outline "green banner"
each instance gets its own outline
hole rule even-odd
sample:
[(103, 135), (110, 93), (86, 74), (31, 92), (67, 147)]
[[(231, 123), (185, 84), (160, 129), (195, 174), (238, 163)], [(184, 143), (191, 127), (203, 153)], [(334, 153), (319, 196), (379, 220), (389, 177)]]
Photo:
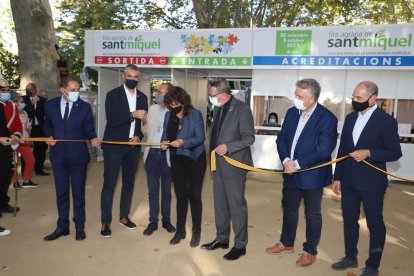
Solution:
[(168, 65), (177, 66), (211, 66), (218, 67), (216, 66), (231, 67), (238, 67), (247, 66), (245, 67), (251, 66), (251, 57), (168, 57)]
[(285, 31), (276, 31), (276, 55), (311, 55), (312, 30), (287, 30)]

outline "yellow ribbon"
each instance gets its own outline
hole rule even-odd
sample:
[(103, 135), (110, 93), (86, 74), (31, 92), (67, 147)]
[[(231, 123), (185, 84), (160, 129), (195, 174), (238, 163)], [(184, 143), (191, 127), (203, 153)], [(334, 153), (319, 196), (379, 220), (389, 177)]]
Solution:
[[(274, 174), (286, 174), (282, 171), (275, 171), (260, 169), (244, 164), (231, 158), (227, 156), (223, 156), (226, 162), (227, 162), (233, 166), (250, 171), (261, 173)], [(351, 156), (348, 155), (342, 157), (310, 168), (299, 170), (295, 173), (302, 172), (317, 169), (337, 163)], [(375, 166), (364, 160), (363, 162), (375, 169), (383, 173), (395, 178), (406, 181), (410, 182), (414, 182), (414, 180), (409, 179), (400, 177), (390, 173)], [(211, 171), (216, 171), (216, 154), (214, 149), (211, 153)]]
[[(19, 141), (24, 141), (43, 142), (51, 141), (56, 142), (92, 142), (89, 140), (74, 140), (56, 139), (52, 139), (44, 137), (36, 137), (34, 138), (20, 138)], [(159, 145), (162, 143), (150, 142), (134, 142), (126, 141), (128, 142), (114, 141), (101, 141), (101, 143), (108, 144), (124, 145), (128, 145), (133, 146), (137, 145), (154, 146)]]

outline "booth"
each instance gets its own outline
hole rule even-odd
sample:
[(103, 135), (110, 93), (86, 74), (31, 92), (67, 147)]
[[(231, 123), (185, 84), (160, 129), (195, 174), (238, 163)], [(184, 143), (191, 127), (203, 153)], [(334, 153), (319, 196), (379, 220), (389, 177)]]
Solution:
[[(338, 131), (340, 135), (345, 115), (352, 111), (351, 96), (354, 87), (361, 81), (367, 80), (375, 82), (379, 86), (378, 105), (398, 120), (403, 156), (399, 161), (388, 164), (389, 171), (403, 177), (414, 179), (413, 165), (414, 161), (414, 94), (411, 90), (411, 81), (414, 76), (414, 24), (399, 24), (397, 25), (382, 25), (335, 27), (275, 28), (251, 29), (213, 29), (136, 31), (86, 31), (85, 52), (85, 65), (95, 69), (99, 72), (97, 115), (97, 124), (98, 136), (102, 138), (105, 125), (105, 99), (106, 93), (123, 82), (121, 74), (123, 68), (128, 64), (135, 64), (142, 70), (138, 88), (147, 95), (152, 104), (151, 84), (153, 80), (167, 80), (186, 89), (191, 96), (193, 105), (202, 111), (206, 120), (209, 106), (207, 90), (208, 81), (216, 77), (223, 77), (230, 80), (235, 96), (244, 101), (251, 106), (255, 122), (256, 140), (252, 148), (255, 166), (261, 168), (276, 170), (282, 169), (275, 142), (286, 112), (294, 104), (292, 99), (296, 81), (303, 78), (314, 78), (320, 83), (322, 89), (319, 102), (333, 112), (339, 120)], [(98, 151), (98, 159), (102, 159), (102, 153)], [(277, 121), (272, 120), (276, 113)]]

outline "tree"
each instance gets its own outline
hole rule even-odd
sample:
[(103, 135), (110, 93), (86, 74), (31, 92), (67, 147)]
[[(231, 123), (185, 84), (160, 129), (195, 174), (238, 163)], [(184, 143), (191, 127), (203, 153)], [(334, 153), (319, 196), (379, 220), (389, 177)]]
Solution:
[(14, 54), (7, 50), (4, 44), (0, 38), (0, 73), (4, 78), (8, 80), (11, 87), (15, 88), (19, 87), (20, 80), (19, 67), (19, 60), (18, 56)]
[(56, 42), (55, 32), (50, 4), (48, 0), (10, 0), (18, 47), (20, 62), (20, 87), (30, 82), (37, 84), (39, 88), (53, 90), (58, 89), (58, 71), (56, 65), (58, 58), (55, 48)]

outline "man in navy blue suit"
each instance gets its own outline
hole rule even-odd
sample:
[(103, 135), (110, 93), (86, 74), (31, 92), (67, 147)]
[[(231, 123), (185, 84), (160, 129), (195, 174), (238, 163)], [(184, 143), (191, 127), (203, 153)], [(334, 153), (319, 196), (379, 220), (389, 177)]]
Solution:
[[(148, 108), (148, 101), (146, 95), (137, 89), (138, 81), (140, 73), (138, 69), (135, 65), (127, 65), (123, 74), (124, 84), (108, 92), (106, 96), (105, 107), (107, 124), (105, 128), (103, 140), (107, 141), (132, 142), (140, 142), (143, 137), (141, 129), (141, 122), (145, 125)], [(101, 194), (101, 236), (105, 238), (111, 237), (112, 206), (114, 193), (120, 169), (122, 168), (122, 187), (120, 203), (120, 218), (119, 223), (129, 229), (136, 229), (136, 225), (129, 219), (136, 173), (141, 150), (140, 146), (105, 144), (102, 146), (104, 158), (104, 179), (103, 188)]]
[(85, 189), (86, 173), (90, 157), (87, 143), (83, 142), (58, 142), (53, 140), (91, 140), (92, 146), (96, 147), (100, 146), (100, 142), (97, 138), (95, 130), (91, 106), (79, 98), (79, 84), (77, 80), (71, 77), (66, 77), (61, 80), (60, 89), (62, 96), (53, 99), (45, 103), (45, 119), (44, 130), (45, 136), (51, 139), (45, 143), (51, 146), (50, 153), (50, 159), (54, 174), (58, 212), (57, 229), (51, 234), (45, 237), (44, 240), (50, 241), (69, 234), (70, 187), (72, 190), (72, 194), (74, 210), (73, 220), (75, 224), (76, 232), (76, 240), (84, 240), (86, 236), (84, 229), (86, 216), (85, 213)]
[(267, 253), (274, 254), (290, 253), (294, 251), (294, 245), (298, 221), (298, 211), (302, 198), (304, 202), (306, 223), (306, 241), (303, 245), (303, 252), (295, 264), (300, 267), (306, 267), (316, 261), (317, 247), (320, 240), (322, 224), (321, 203), (323, 192), (323, 187), (331, 184), (333, 176), (331, 165), (320, 169), (301, 172), (296, 171), (312, 167), (327, 162), (331, 160), (331, 154), (337, 144), (337, 119), (328, 109), (317, 103), (321, 88), (318, 82), (313, 79), (303, 79), (296, 83), (294, 103), (295, 107), (290, 108), (287, 112), (281, 131), (277, 138), (277, 147), (280, 158), (284, 166), (284, 174), (282, 206), (283, 210), (283, 224), (280, 239), (275, 245), (266, 249)]
[(343, 128), (338, 153), (338, 158), (348, 155), (351, 157), (337, 164), (332, 188), (335, 194), (342, 195), (342, 211), (344, 227), (345, 257), (332, 265), (333, 270), (342, 270), (358, 266), (357, 256), (358, 252), (357, 247), (359, 235), (359, 226), (360, 206), (362, 202), (370, 235), (369, 256), (361, 276), (376, 275), (380, 274), (378, 270), (383, 251), (386, 234), (386, 230), (383, 218), (383, 205), (384, 197), (388, 183), (387, 175), (367, 165), (364, 160), (381, 169), (386, 171), (386, 162), (397, 161), (402, 155), (399, 139), (397, 121), (377, 106), (376, 102), (378, 94), (378, 88), (376, 84), (367, 80), (358, 84), (352, 93), (352, 104), (355, 111), (347, 115)]

